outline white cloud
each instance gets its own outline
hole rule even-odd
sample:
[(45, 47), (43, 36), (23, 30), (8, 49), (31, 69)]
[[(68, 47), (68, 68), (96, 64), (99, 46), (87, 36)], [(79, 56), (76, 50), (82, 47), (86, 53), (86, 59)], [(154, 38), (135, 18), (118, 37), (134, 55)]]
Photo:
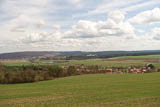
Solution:
[(44, 6), (48, 6), (51, 0), (26, 0), (28, 1), (24, 0), (5, 0), (3, 3), (3, 4), (1, 8), (3, 12), (4, 12), (6, 16), (13, 17), (19, 16), (21, 14), (29, 15), (30, 16), (34, 16), (39, 15), (45, 11), (48, 8)]
[(83, 1), (84, 0), (68, 0), (68, 3), (76, 8), (83, 8), (83, 4), (84, 6)]
[[(10, 51), (37, 50), (83, 50), (88, 51), (119, 50), (154, 49), (159, 49), (160, 42), (160, 32), (159, 25), (155, 24), (150, 26), (146, 26), (145, 24), (160, 23), (160, 9), (158, 5), (160, 4), (159, 0), (111, 0), (95, 0), (94, 2), (91, 0), (26, 0), (3, 0), (3, 2), (0, 1), (0, 11), (1, 15), (0, 20), (0, 46), (2, 51)], [(78, 17), (75, 19), (70, 17), (72, 16)], [(82, 16), (88, 16), (86, 17), (80, 17)], [(154, 8), (157, 6), (159, 8)], [(149, 10), (153, 8), (156, 9)], [(131, 16), (132, 18), (128, 20)]]
[(119, 8), (120, 7), (126, 6), (131, 4), (134, 3), (138, 2), (138, 0), (124, 0), (120, 2), (117, 0), (111, 0), (113, 1), (109, 1), (105, 2), (105, 1), (94, 10), (88, 12), (90, 13), (87, 14), (96, 14), (105, 13), (111, 11), (112, 11)]
[(21, 40), (25, 43), (29, 43), (42, 42), (47, 40), (48, 38), (48, 34), (45, 32), (41, 32), (43, 33), (33, 33), (29, 34), (24, 38)]
[(83, 20), (79, 21), (74, 25), (73, 25), (71, 30), (67, 31), (65, 34), (66, 37), (75, 38), (89, 38), (100, 37), (115, 36), (119, 37), (120, 36), (129, 36), (134, 35), (134, 28), (129, 22), (125, 21), (125, 15), (119, 11), (113, 11), (108, 14), (108, 19), (105, 21), (98, 21), (98, 22)]
[(111, 11), (118, 10), (120, 10), (124, 12), (135, 11), (141, 8), (145, 8), (143, 7), (154, 5), (158, 3), (160, 1), (158, 0), (148, 0), (144, 2), (141, 2), (145, 0), (120, 0), (122, 1), (116, 0), (111, 0), (113, 1), (108, 0), (104, 0), (102, 3), (100, 0), (101, 3), (93, 9), (92, 10), (88, 10), (88, 12), (87, 13), (79, 14), (74, 14), (72, 17), (74, 18), (84, 16), (82, 17), (86, 16), (90, 16), (94, 15), (105, 14)]
[[(155, 5), (160, 4), (159, 0), (147, 0), (147, 1), (140, 3), (139, 3), (135, 5), (128, 6), (121, 9), (119, 10), (126, 12), (132, 12), (142, 8), (145, 8), (146, 7)], [(137, 2), (139, 2), (138, 0)]]
[(97, 35), (96, 22), (81, 20), (79, 21), (74, 25), (73, 24), (72, 29), (66, 32), (65, 31), (65, 36), (71, 38), (80, 38), (78, 37), (83, 38), (91, 38), (97, 36), (96, 33)]
[[(6, 0), (2, 2), (3, 4), (0, 8), (0, 9), (3, 13), (3, 16), (5, 16), (5, 18), (3, 18), (8, 20), (4, 20), (2, 24), (1, 23), (1, 28), (6, 28), (6, 30), (10, 30), (7, 32), (24, 32), (36, 30), (40, 28), (45, 25), (47, 21), (46, 20), (44, 15), (46, 11), (47, 11), (50, 4), (51, 0), (26, 0), (28, 1), (22, 0)], [(17, 36), (19, 36), (18, 33)], [(10, 36), (9, 34), (8, 36)]]
[(140, 13), (133, 17), (134, 18), (129, 19), (130, 22), (138, 24), (149, 24), (160, 23), (160, 8), (155, 8), (152, 10), (145, 11), (141, 13)]
[(47, 43), (54, 42), (60, 40), (62, 35), (59, 31), (51, 32), (51, 33), (43, 31), (42, 33), (42, 31), (40, 32), (29, 33), (25, 36), (20, 38), (18, 38), (18, 42), (19, 41), (25, 44), (31, 44), (29, 43), (33, 44), (36, 43), (34, 44), (40, 43), (49, 42)]
[(19, 16), (14, 18), (6, 23), (5, 22), (6, 26), (8, 26), (9, 27), (11, 31), (15, 31), (19, 32), (24, 31), (35, 28), (40, 28), (45, 25), (45, 21), (44, 20), (40, 18), (36, 18), (25, 15), (19, 15)]
[(152, 28), (152, 33), (153, 39), (158, 40), (160, 40), (160, 28), (154, 28), (153, 30)]
[(125, 17), (125, 16), (122, 12), (117, 10), (118, 11), (113, 11), (108, 14), (108, 18), (113, 20), (117, 23), (122, 22), (120, 21), (124, 21)]

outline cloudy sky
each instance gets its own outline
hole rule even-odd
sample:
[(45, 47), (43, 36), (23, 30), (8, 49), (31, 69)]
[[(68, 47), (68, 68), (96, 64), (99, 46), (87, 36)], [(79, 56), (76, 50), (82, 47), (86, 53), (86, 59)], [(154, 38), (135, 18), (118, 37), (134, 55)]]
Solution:
[(155, 50), (160, 49), (160, 0), (0, 0), (0, 53), (6, 52), (23, 51), (75, 51), (79, 50), (84, 51), (98, 51), (121, 50)]

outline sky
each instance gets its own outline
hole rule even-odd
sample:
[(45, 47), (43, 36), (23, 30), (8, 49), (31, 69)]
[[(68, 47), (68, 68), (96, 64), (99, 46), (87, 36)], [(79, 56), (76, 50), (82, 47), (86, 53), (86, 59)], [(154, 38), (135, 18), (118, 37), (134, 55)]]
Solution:
[(0, 0), (0, 53), (10, 52), (25, 51), (108, 51), (125, 50), (129, 51), (142, 50), (160, 50), (160, 0)]

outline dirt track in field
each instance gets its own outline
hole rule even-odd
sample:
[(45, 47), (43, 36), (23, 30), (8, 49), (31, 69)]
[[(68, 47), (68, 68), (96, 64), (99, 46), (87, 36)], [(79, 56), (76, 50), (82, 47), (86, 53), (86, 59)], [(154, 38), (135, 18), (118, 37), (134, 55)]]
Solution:
[(107, 61), (128, 61), (130, 60), (134, 61), (132, 60), (139, 61), (137, 60), (141, 61), (153, 63), (157, 63), (160, 62), (160, 59), (158, 58), (118, 58), (116, 59), (107, 59)]

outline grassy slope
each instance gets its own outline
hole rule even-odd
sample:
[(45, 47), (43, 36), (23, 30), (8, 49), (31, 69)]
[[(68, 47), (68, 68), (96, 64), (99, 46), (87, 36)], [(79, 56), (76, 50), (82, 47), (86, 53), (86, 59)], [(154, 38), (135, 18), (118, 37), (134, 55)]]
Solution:
[(26, 66), (31, 65), (31, 63), (26, 61), (27, 62), (2, 62), (3, 65), (8, 66), (12, 66), (10, 67), (15, 66)]
[[(70, 60), (69, 62), (53, 63), (54, 64), (62, 66), (69, 65), (75, 65), (79, 64), (90, 65), (98, 65), (102, 67), (125, 67), (137, 65), (139, 66), (143, 66), (148, 63), (151, 63), (149, 62), (144, 62), (144, 60), (136, 60), (120, 61), (107, 61), (107, 59), (89, 59), (87, 60)], [(112, 58), (110, 59), (125, 58), (160, 58), (160, 55), (148, 55), (144, 56), (128, 56), (118, 57)], [(154, 63), (154, 65), (156, 65), (159, 69), (160, 67), (160, 63)]]
[(133, 107), (137, 106), (142, 107), (157, 107), (160, 103), (160, 73), (150, 73), (148, 74), (115, 74), (111, 75), (103, 74), (90, 75), (76, 76), (64, 78), (56, 79), (57, 80), (46, 81), (34, 83), (20, 84), (0, 85), (0, 106), (4, 107), (9, 106), (18, 106), (35, 107), (35, 106), (39, 107), (44, 106), (48, 107), (49, 106), (54, 107), (52, 106), (59, 107), (70, 107), (74, 106), (83, 107), (93, 107), (93, 106), (97, 107), (116, 106), (128, 107), (129, 106)]
[(112, 61), (102, 60), (98, 59), (100, 60), (96, 59), (92, 59), (90, 60), (85, 60), (77, 61), (79, 60), (73, 61), (72, 60), (69, 64), (69, 65), (72, 64), (77, 64), (92, 65), (98, 65), (104, 67), (113, 67), (111, 66), (116, 67), (126, 67), (137, 64), (138, 65), (142, 65), (146, 64), (142, 61)]
[[(71, 60), (67, 62), (65, 61), (54, 61), (50, 60), (46, 61), (40, 61), (39, 64), (36, 64), (33, 65), (37, 65), (41, 64), (40, 65), (46, 64), (44, 63), (48, 64), (48, 62), (53, 62), (53, 64), (62, 66), (69, 65), (85, 64), (86, 65), (98, 65), (104, 67), (126, 67), (134, 65), (145, 66), (143, 65), (147, 64), (147, 62), (142, 61), (144, 60), (136, 60), (120, 61), (109, 61), (102, 59), (90, 59), (88, 60)], [(145, 56), (125, 56), (112, 58), (110, 59), (125, 58), (160, 58), (160, 55), (147, 55)], [(32, 64), (28, 61), (24, 61), (26, 62), (7, 62), (3, 63), (4, 65), (9, 66), (15, 66), (30, 65)], [(159, 68), (160, 68), (160, 64), (158, 63), (153, 63)], [(149, 63), (150, 63), (149, 61), (148, 64)]]
[(116, 57), (114, 58), (160, 58), (160, 55), (146, 55), (142, 56), (128, 56)]

